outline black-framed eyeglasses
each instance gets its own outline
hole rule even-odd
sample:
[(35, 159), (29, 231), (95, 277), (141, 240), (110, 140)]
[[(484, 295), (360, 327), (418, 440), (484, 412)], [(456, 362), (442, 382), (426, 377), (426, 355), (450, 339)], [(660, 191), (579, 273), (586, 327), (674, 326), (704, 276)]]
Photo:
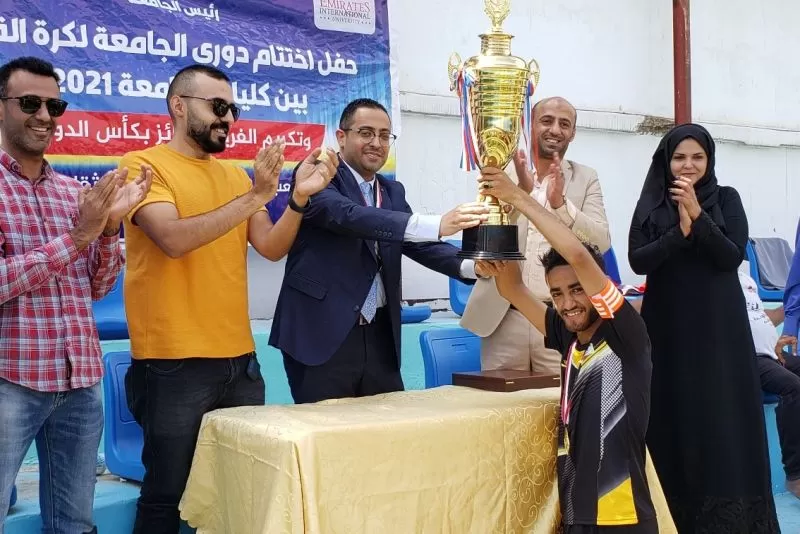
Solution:
[(362, 141), (366, 143), (371, 143), (373, 139), (377, 136), (381, 144), (385, 146), (390, 146), (397, 139), (397, 135), (387, 132), (382, 132), (379, 134), (370, 128), (361, 128), (357, 129), (347, 128), (342, 131), (355, 131)]
[(186, 95), (177, 95), (183, 98), (187, 98), (203, 100), (211, 103), (213, 112), (217, 117), (222, 118), (226, 116), (229, 110), (232, 114), (234, 121), (237, 121), (241, 113), (241, 109), (233, 103), (229, 103), (221, 98), (208, 98)]
[(66, 110), (69, 103), (61, 99), (51, 98), (44, 98), (34, 95), (25, 95), (17, 97), (1, 97), (0, 100), (6, 101), (9, 100), (18, 100), (21, 112), (32, 115), (36, 114), (44, 103), (45, 106), (50, 116), (56, 118), (62, 116)]

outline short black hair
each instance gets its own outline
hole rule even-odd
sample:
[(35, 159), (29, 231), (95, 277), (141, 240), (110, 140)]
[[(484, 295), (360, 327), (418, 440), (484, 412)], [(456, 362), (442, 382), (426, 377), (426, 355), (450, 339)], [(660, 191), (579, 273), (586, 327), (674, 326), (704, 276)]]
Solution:
[(172, 97), (176, 95), (183, 95), (192, 92), (194, 88), (193, 84), (196, 74), (204, 74), (214, 79), (223, 80), (230, 83), (230, 78), (223, 72), (219, 69), (207, 65), (193, 64), (178, 71), (169, 86), (166, 98), (169, 115), (174, 119), (173, 112), (169, 104)]
[(341, 115), (339, 123), (339, 129), (346, 130), (352, 126), (353, 118), (357, 110), (361, 108), (368, 108), (381, 110), (389, 116), (387, 109), (380, 103), (372, 99), (365, 98), (361, 98), (352, 101), (346, 105)]
[(58, 83), (61, 81), (52, 64), (42, 59), (31, 56), (27, 56), (14, 59), (0, 66), (0, 97), (7, 97), (8, 83), (13, 73), (20, 70), (36, 75), (53, 78)]
[[(570, 265), (561, 254), (557, 252), (555, 248), (552, 248), (540, 257), (540, 260), (543, 266), (545, 275), (546, 275), (556, 267)], [(601, 269), (606, 274), (606, 269), (605, 262), (598, 248), (591, 244), (584, 242), (582, 242), (584, 246)]]

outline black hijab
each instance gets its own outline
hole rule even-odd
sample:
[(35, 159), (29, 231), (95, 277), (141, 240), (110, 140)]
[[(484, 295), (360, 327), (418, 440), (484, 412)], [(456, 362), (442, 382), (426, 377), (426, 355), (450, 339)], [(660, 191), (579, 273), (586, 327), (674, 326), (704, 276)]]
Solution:
[(670, 162), (677, 147), (684, 139), (691, 138), (697, 141), (705, 151), (708, 159), (706, 173), (695, 185), (695, 192), (702, 209), (709, 214), (717, 225), (724, 228), (724, 220), (718, 203), (719, 187), (715, 171), (715, 142), (707, 130), (700, 125), (688, 123), (674, 127), (663, 137), (655, 152), (633, 216), (645, 227), (649, 227), (660, 235), (680, 223), (677, 205), (671, 198), (668, 190), (669, 186), (674, 180), (670, 167)]

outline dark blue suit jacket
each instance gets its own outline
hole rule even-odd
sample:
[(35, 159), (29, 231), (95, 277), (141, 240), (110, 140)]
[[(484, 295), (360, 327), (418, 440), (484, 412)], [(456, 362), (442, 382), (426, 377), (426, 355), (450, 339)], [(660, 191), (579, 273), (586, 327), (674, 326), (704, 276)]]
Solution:
[[(295, 241), (289, 252), (283, 281), (274, 316), (269, 343), (305, 365), (316, 365), (326, 362), (336, 352), (358, 320), (361, 309), (378, 269), (378, 263), (373, 244), (378, 241), (383, 268), (382, 277), (387, 299), (386, 305), (390, 315), (398, 368), (400, 364), (401, 258), (403, 254), (429, 268), (451, 277), (460, 278), (461, 259), (456, 257), (457, 247), (441, 242), (409, 243), (402, 241), (412, 211), (405, 199), (405, 190), (401, 183), (377, 175), (376, 179), (381, 188), (382, 204), (380, 208), (367, 207), (356, 179), (344, 163), (340, 163), (337, 173), (327, 188), (313, 196)], [(463, 280), (471, 284), (475, 280)]]

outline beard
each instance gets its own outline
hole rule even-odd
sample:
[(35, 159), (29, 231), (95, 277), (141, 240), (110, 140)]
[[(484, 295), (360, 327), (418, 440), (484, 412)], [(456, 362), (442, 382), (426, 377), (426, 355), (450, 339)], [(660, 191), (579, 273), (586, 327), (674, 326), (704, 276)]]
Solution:
[(585, 312), (585, 319), (577, 324), (563, 315), (560, 314), (568, 330), (574, 333), (582, 332), (589, 329), (600, 317), (596, 309), (591, 305)]
[[(230, 127), (226, 122), (218, 121), (211, 124), (206, 124), (190, 116), (187, 126), (187, 135), (196, 142), (203, 151), (210, 154), (219, 153), (225, 150), (226, 146), (227, 135)], [(225, 136), (221, 136), (214, 131), (218, 128), (225, 132)]]
[(387, 156), (378, 152), (372, 152), (375, 156), (379, 157), (379, 162), (372, 162), (368, 159), (366, 157), (362, 159), (362, 163), (365, 169), (373, 173), (377, 173), (386, 164)]
[(556, 153), (561, 158), (563, 158), (565, 149), (554, 149), (547, 145), (543, 138), (540, 138), (538, 143), (539, 147), (539, 155), (547, 159), (552, 159)]
[[(28, 156), (41, 157), (45, 152), (51, 143), (55, 126), (55, 121), (41, 121), (32, 117), (23, 122), (17, 122), (7, 119), (4, 124), (7, 143), (17, 151)], [(48, 134), (41, 136), (36, 134), (28, 129), (28, 127), (34, 127), (49, 128)]]

